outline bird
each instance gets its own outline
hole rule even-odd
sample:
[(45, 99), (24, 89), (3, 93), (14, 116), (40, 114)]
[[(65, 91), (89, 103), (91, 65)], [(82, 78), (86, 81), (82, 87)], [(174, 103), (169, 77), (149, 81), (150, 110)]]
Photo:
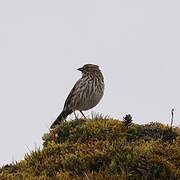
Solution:
[(83, 112), (84, 111), (86, 111), (96, 106), (100, 101), (103, 96), (104, 92), (104, 78), (100, 69), (98, 65), (92, 64), (85, 64), (83, 67), (76, 69), (81, 72), (82, 76), (75, 84), (71, 91), (70, 92), (64, 104), (63, 110), (60, 114), (52, 124), (50, 128), (52, 129), (57, 125), (61, 124), (62, 121), (69, 115), (74, 112), (76, 118), (76, 116), (75, 111), (79, 111), (86, 120), (86, 118)]

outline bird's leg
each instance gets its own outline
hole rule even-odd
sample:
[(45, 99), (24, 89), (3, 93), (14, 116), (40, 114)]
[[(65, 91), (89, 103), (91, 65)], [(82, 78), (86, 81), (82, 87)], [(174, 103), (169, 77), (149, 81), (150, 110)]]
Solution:
[(76, 121), (78, 118), (75, 112), (76, 111), (73, 111)]
[(82, 111), (80, 111), (80, 112), (84, 118), (86, 121), (87, 119), (85, 115), (84, 115)]

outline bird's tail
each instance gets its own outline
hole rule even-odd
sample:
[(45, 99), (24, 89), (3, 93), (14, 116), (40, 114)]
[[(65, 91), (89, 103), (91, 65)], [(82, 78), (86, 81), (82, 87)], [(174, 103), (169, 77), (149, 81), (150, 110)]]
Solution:
[(68, 110), (64, 111), (64, 109), (59, 116), (57, 118), (52, 124), (50, 128), (52, 129), (53, 128), (57, 125), (61, 123), (67, 116), (73, 112), (72, 110)]

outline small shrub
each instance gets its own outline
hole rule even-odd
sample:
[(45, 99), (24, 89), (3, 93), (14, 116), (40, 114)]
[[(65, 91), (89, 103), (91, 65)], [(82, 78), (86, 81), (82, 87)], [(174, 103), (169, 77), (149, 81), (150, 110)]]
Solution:
[[(42, 150), (38, 149), (26, 155), (23, 160), (14, 164), (3, 166), (0, 170), (0, 179), (33, 179), (31, 180), (40, 179), (77, 179), (81, 180), (93, 179), (97, 180), (101, 179), (105, 180), (122, 179), (180, 179), (180, 153), (179, 149), (180, 145), (180, 132), (179, 128), (174, 128), (169, 131), (169, 127), (159, 123), (152, 123), (144, 125), (138, 125), (131, 122), (127, 124), (122, 121), (106, 118), (100, 116), (86, 121), (80, 120), (76, 120), (68, 122), (64, 122), (53, 131), (43, 135), (43, 146)], [(51, 136), (54, 135), (54, 140)]]

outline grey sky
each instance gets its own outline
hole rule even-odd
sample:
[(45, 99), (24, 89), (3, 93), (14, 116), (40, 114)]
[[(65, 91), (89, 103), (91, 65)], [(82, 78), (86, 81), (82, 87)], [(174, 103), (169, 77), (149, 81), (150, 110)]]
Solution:
[[(120, 119), (127, 113), (132, 114), (135, 123), (146, 123), (152, 121), (157, 121), (167, 124), (170, 122), (170, 112), (171, 108), (175, 107), (175, 125), (180, 125), (180, 101), (179, 97), (180, 87), (179, 83), (180, 71), (180, 1), (154, 0), (149, 1), (139, 0), (110, 1), (104, 0), (78, 0), (50, 1), (44, 0), (18, 1), (0, 1), (0, 110), (0, 140), (1, 144), (0, 151), (0, 165), (22, 159), (24, 154), (28, 152), (28, 148), (31, 150), (35, 149), (35, 145), (40, 146), (43, 133), (47, 132), (50, 125), (62, 109), (65, 100), (70, 90), (76, 81), (81, 75), (76, 69), (87, 63), (94, 63), (100, 66), (104, 75), (106, 85), (105, 94), (100, 104), (92, 110), (98, 112)], [(84, 112), (88, 116), (91, 111)]]

